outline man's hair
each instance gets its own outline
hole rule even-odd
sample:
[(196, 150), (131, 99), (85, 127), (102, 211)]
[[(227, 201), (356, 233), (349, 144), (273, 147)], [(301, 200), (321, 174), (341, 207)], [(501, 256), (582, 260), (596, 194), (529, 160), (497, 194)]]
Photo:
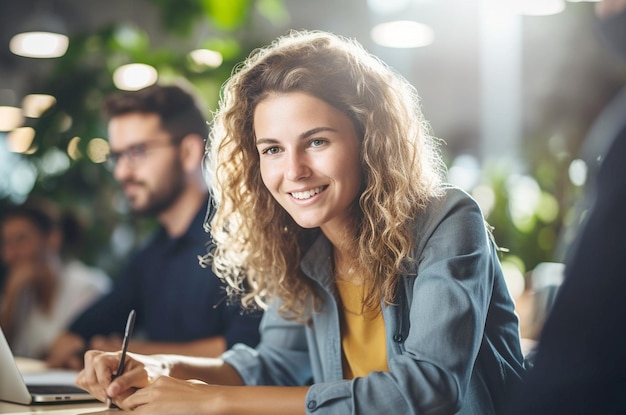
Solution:
[(170, 134), (174, 142), (180, 142), (185, 135), (196, 134), (206, 140), (208, 133), (208, 127), (207, 122), (200, 107), (193, 96), (182, 88), (175, 85), (160, 85), (156, 84), (137, 91), (115, 93), (106, 97), (103, 108), (106, 118), (110, 119), (114, 117), (131, 113), (155, 114), (160, 117), (162, 129)]

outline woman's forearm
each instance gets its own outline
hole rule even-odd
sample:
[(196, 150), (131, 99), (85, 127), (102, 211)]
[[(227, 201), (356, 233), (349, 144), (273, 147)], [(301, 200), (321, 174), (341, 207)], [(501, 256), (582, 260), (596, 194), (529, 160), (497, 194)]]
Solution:
[(217, 358), (194, 357), (177, 355), (160, 355), (159, 357), (169, 369), (170, 376), (180, 379), (198, 379), (210, 384), (233, 386), (242, 386), (244, 383), (237, 371), (230, 365)]
[(225, 414), (244, 414), (267, 415), (292, 415), (305, 414), (305, 400), (308, 388), (304, 386), (300, 387), (255, 386), (254, 386), (249, 386), (244, 389), (238, 388), (233, 388), (228, 394), (233, 396), (222, 401), (223, 408), (218, 413)]
[(164, 359), (169, 359), (167, 363), (170, 367), (170, 376), (181, 379), (197, 379), (215, 385), (234, 386), (222, 389), (223, 393), (218, 401), (213, 401), (212, 405), (219, 406), (218, 413), (227, 414), (252, 413), (259, 415), (290, 415), (305, 414), (305, 399), (309, 387), (247, 386), (240, 388), (245, 384), (235, 368), (219, 359), (181, 356), (170, 356), (164, 355)]

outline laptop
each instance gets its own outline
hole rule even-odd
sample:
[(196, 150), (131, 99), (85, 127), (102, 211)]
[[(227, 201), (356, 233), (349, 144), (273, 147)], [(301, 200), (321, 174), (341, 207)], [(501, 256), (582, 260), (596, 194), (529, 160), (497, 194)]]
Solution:
[(79, 402), (96, 400), (87, 392), (77, 387), (74, 382), (77, 372), (62, 370), (46, 370), (40, 373), (24, 374), (20, 372), (5, 336), (0, 327), (0, 400), (27, 405), (39, 403), (64, 402), (74, 401)]

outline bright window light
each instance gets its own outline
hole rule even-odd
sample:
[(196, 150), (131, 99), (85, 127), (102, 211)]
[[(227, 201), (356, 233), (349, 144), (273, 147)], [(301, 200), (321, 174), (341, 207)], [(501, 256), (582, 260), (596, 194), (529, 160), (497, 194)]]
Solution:
[(158, 78), (158, 73), (156, 69), (150, 65), (134, 63), (136, 64), (129, 64), (121, 66), (114, 71), (113, 78), (114, 83), (118, 89), (122, 90), (135, 91), (154, 84)]
[(386, 14), (396, 12), (401, 10), (409, 6), (412, 0), (367, 0), (367, 4), (372, 11), (379, 14)]
[(190, 56), (193, 61), (197, 64), (206, 66), (210, 68), (217, 68), (222, 64), (223, 60), (221, 53), (212, 50), (206, 49), (197, 49), (190, 52)]
[(393, 21), (379, 24), (372, 29), (371, 34), (373, 41), (382, 46), (396, 48), (414, 48), (426, 46), (432, 43), (434, 38), (434, 32), (429, 26), (413, 21)]
[(510, 3), (514, 11), (519, 14), (533, 16), (544, 16), (557, 14), (565, 10), (565, 4), (564, 0), (515, 0)]
[(69, 142), (67, 148), (67, 153), (69, 157), (73, 160), (77, 160), (81, 158), (82, 154), (79, 148), (79, 144), (81, 140), (82, 139), (78, 136), (74, 136)]
[(10, 132), (7, 136), (7, 146), (9, 150), (15, 153), (21, 153), (25, 154), (30, 149), (34, 139), (36, 132), (32, 127), (19, 127)]
[(22, 124), (23, 119), (22, 112), (21, 108), (10, 106), (0, 106), (0, 131), (10, 131), (18, 127)]
[(54, 96), (45, 94), (29, 94), (24, 97), (22, 104), (23, 115), (27, 117), (34, 118), (38, 118), (46, 111), (50, 108), (56, 103), (56, 99)]
[(87, 154), (90, 160), (95, 163), (104, 163), (106, 160), (106, 158), (110, 151), (108, 141), (102, 138), (92, 138), (87, 145)]
[(576, 186), (582, 186), (586, 183), (588, 171), (588, 166), (584, 161), (580, 159), (576, 159), (571, 162), (568, 169), (568, 174), (571, 182)]
[(56, 58), (64, 55), (67, 50), (69, 44), (69, 40), (67, 36), (62, 34), (47, 32), (27, 32), (17, 34), (12, 38), (9, 45), (11, 52), (17, 55), (32, 58)]

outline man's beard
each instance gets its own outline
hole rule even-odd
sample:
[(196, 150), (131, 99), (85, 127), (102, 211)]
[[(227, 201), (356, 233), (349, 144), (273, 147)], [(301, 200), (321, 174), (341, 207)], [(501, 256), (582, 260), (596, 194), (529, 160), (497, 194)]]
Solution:
[(171, 174), (167, 175), (157, 189), (148, 193), (148, 197), (145, 205), (140, 207), (135, 208), (131, 202), (131, 209), (134, 214), (141, 216), (150, 217), (157, 216), (171, 207), (180, 196), (184, 189), (185, 185), (185, 179), (183, 170), (179, 160), (176, 160), (176, 164), (171, 167)]

